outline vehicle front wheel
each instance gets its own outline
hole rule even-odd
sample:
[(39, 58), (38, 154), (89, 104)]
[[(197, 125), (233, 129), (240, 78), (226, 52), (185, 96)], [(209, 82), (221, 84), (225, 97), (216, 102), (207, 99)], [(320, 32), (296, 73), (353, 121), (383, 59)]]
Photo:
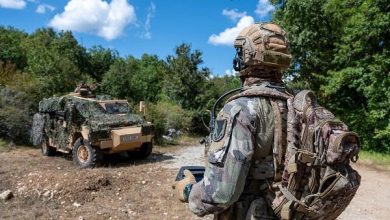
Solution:
[(86, 141), (83, 141), (80, 137), (75, 143), (72, 151), (74, 163), (82, 168), (93, 168), (97, 166), (101, 162), (102, 158), (102, 154), (101, 150), (92, 146)]
[(49, 146), (46, 140), (44, 140), (43, 142), (42, 140), (41, 149), (42, 155), (47, 156), (55, 156), (56, 152), (56, 149), (53, 147)]
[(153, 143), (151, 142), (146, 142), (141, 145), (141, 147), (136, 151), (129, 151), (128, 153), (130, 157), (134, 156), (135, 158), (142, 159), (146, 159), (152, 152), (153, 147)]

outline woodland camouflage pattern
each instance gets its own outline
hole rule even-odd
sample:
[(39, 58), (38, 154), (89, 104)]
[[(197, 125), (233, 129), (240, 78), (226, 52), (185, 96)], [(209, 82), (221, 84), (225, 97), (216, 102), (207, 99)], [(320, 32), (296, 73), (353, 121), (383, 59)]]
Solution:
[[(218, 115), (216, 123), (216, 127), (212, 136), (213, 141), (210, 147), (205, 175), (203, 180), (193, 186), (189, 199), (189, 206), (192, 212), (200, 216), (202, 216), (213, 213), (220, 213), (215, 215), (215, 219), (255, 219), (274, 219), (276, 217), (263, 198), (262, 191), (268, 188), (268, 179), (274, 177), (274, 171), (273, 158), (271, 154), (274, 141), (274, 115), (271, 104), (268, 97), (246, 97), (242, 96), (235, 99), (227, 103)], [(263, 88), (269, 84), (263, 83)]]

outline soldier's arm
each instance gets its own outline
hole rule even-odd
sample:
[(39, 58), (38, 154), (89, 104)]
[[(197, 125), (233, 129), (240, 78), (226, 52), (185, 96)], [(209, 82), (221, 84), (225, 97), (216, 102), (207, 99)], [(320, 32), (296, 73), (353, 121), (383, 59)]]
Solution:
[[(251, 160), (253, 153), (254, 137), (252, 133), (254, 129), (250, 122), (249, 115), (242, 111), (241, 107), (235, 106), (232, 109), (231, 106), (225, 107), (221, 113), (229, 113), (221, 115), (228, 115), (226, 119), (227, 123), (223, 136), (220, 140), (214, 141), (211, 146), (208, 157), (208, 162), (203, 180), (193, 186), (189, 198), (189, 206), (192, 212), (199, 216), (203, 216), (209, 214), (222, 212), (236, 202), (244, 189), (245, 181), (247, 175), (250, 167)], [(217, 121), (222, 119), (219, 114)]]

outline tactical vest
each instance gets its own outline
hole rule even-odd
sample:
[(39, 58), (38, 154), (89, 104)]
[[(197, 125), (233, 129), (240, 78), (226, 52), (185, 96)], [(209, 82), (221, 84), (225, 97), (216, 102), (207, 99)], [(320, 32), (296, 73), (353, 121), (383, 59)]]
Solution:
[(268, 83), (263, 83), (261, 84), (244, 88), (242, 92), (229, 98), (226, 102), (242, 97), (265, 97), (269, 98), (274, 117), (274, 140), (273, 145), (268, 148), (261, 149), (255, 148), (251, 166), (248, 176), (249, 179), (263, 180), (270, 179), (273, 181), (279, 181), (281, 180), (284, 167), (283, 161), (287, 146), (287, 111), (288, 113), (287, 104), (287, 99), (293, 97), (283, 87), (273, 86)]

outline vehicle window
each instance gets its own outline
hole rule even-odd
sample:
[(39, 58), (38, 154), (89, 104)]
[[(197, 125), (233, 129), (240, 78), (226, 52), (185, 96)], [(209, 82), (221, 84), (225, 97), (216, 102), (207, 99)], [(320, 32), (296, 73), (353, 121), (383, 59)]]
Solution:
[(79, 103), (76, 107), (79, 112), (80, 112), (83, 117), (89, 117), (95, 115), (104, 114), (105, 112), (103, 108), (98, 104), (94, 102), (86, 102), (84, 103)]
[(129, 105), (126, 103), (106, 103), (105, 106), (106, 112), (109, 114), (124, 114), (129, 113)]

